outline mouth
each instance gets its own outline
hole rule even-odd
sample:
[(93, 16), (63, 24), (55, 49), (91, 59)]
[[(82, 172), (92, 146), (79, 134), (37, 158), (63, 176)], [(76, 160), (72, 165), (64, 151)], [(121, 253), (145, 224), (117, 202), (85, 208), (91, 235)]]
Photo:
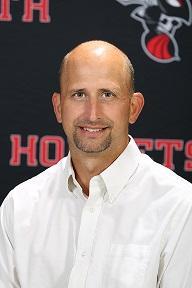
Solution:
[(107, 129), (105, 128), (93, 128), (79, 127), (85, 131), (92, 132), (98, 132), (104, 130), (102, 129)]
[(93, 137), (99, 136), (104, 134), (104, 133), (107, 129), (109, 127), (83, 127), (79, 126), (81, 133), (86, 136)]

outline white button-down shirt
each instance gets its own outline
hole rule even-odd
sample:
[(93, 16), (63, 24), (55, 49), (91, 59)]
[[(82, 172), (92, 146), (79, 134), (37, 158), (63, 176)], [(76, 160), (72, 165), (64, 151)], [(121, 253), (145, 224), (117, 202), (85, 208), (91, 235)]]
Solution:
[(168, 169), (156, 163), (146, 155), (141, 153), (132, 138), (126, 149), (105, 171), (91, 179), (89, 188), (90, 194), (88, 199), (83, 193), (81, 188), (75, 179), (69, 156), (37, 176), (21, 184), (9, 193), (1, 208), (0, 221), (0, 288), (123, 288), (192, 288), (192, 185)]

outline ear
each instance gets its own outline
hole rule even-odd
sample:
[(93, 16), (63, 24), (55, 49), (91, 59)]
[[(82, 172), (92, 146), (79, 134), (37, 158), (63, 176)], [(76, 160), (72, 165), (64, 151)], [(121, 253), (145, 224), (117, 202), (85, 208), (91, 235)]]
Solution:
[(129, 123), (131, 124), (135, 123), (140, 113), (141, 112), (144, 105), (144, 98), (142, 94), (138, 92), (135, 93), (134, 92), (131, 98), (130, 108)]
[(61, 111), (61, 96), (60, 94), (55, 92), (52, 96), (52, 102), (53, 106), (57, 121), (60, 123), (62, 122)]

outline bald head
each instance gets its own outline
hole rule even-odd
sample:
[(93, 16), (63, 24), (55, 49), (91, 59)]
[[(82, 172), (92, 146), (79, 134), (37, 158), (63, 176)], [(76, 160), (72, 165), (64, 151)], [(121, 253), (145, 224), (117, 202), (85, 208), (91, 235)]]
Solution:
[(68, 69), (68, 65), (72, 62), (84, 61), (87, 62), (92, 61), (92, 59), (97, 59), (98, 63), (104, 59), (120, 65), (127, 85), (129, 89), (131, 94), (134, 92), (134, 70), (132, 65), (127, 55), (115, 46), (107, 42), (98, 40), (93, 41), (85, 42), (76, 47), (65, 56), (62, 61), (60, 69), (60, 84), (61, 86), (61, 81), (67, 72)]

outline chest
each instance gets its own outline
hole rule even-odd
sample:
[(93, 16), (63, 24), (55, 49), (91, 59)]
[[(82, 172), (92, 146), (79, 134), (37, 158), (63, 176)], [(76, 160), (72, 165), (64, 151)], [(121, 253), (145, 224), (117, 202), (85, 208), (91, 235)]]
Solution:
[[(76, 288), (106, 288), (111, 287), (126, 288), (145, 288), (144, 284), (150, 271), (151, 278), (150, 281), (153, 286), (156, 280), (157, 274), (161, 243), (163, 236), (165, 224), (161, 216), (161, 211), (149, 203), (138, 204), (137, 200), (130, 201), (123, 199), (112, 205), (101, 197), (94, 202), (83, 202), (76, 199), (55, 203), (51, 202), (43, 207), (40, 205), (29, 219), (24, 219), (17, 230), (16, 237), (16, 260), (18, 263), (18, 274), (23, 288), (41, 287), (48, 288), (59, 288), (63, 287)], [(150, 288), (149, 283), (147, 288)]]

